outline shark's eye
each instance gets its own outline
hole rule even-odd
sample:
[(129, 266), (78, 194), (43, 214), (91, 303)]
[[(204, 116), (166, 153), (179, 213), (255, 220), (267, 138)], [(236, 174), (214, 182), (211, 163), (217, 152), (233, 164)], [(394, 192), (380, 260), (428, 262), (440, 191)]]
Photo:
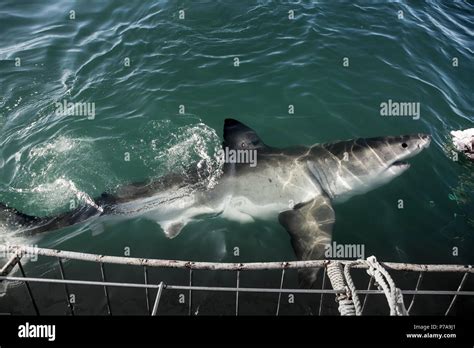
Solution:
[(402, 147), (405, 148), (408, 146), (407, 143), (402, 143)]
[(246, 147), (246, 143), (244, 142), (243, 141), (241, 145), (243, 149), (244, 148)]

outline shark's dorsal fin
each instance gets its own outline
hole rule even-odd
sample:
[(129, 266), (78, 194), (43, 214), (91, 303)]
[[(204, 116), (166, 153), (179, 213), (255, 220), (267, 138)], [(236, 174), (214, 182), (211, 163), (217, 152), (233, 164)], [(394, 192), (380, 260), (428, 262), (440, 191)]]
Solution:
[(240, 122), (236, 120), (232, 119), (226, 119), (224, 123), (224, 138), (223, 147), (226, 147), (230, 149), (240, 150), (251, 149), (263, 149), (267, 147), (260, 138), (254, 130)]

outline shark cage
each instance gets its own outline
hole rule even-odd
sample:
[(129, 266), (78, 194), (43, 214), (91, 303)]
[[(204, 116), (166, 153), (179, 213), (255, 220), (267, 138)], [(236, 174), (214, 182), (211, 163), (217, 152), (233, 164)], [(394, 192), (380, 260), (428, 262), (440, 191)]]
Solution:
[[(65, 315), (92, 314), (92, 308), (85, 308), (74, 302), (72, 288), (77, 286), (91, 288), (100, 291), (95, 299), (101, 298), (105, 312), (100, 314), (112, 315), (123, 302), (115, 303), (109, 294), (111, 290), (117, 288), (135, 289), (143, 307), (143, 315), (167, 315), (162, 309), (166, 302), (166, 292), (180, 291), (185, 309), (179, 314), (198, 315), (200, 305), (196, 300), (196, 295), (204, 292), (212, 294), (227, 293), (227, 308), (231, 308), (231, 315), (249, 315), (241, 306), (242, 297), (249, 293), (255, 296), (267, 296), (269, 306), (266, 312), (251, 314), (278, 315), (288, 314), (288, 298), (303, 295), (313, 303), (314, 307), (310, 314), (319, 315), (451, 315), (474, 310), (474, 289), (468, 278), (474, 271), (471, 265), (414, 264), (387, 262), (379, 262), (374, 256), (358, 260), (327, 260), (276, 262), (226, 263), (199, 262), (111, 256), (24, 246), (2, 245), (0, 249), (4, 256), (5, 262), (0, 270), (0, 299), (11, 308), (0, 308), (2, 314), (25, 315), (29, 314), (44, 315), (52, 314), (46, 309), (42, 308), (38, 301), (41, 295), (34, 286), (47, 284), (47, 294), (55, 298), (55, 306), (62, 306)], [(320, 268), (319, 286), (311, 289), (285, 286), (285, 281), (290, 273), (312, 268)], [(42, 258), (47, 258), (50, 266), (56, 268), (57, 277), (34, 276), (27, 273), (26, 256), (34, 254)], [(247, 286), (242, 284), (242, 275), (251, 272), (276, 272), (277, 283), (272, 287)], [(231, 286), (220, 286), (208, 284), (198, 284), (194, 279), (195, 274), (200, 271), (225, 272), (233, 279)], [(72, 279), (67, 275), (65, 263), (84, 262), (96, 270), (99, 279)], [(107, 275), (109, 267), (132, 267), (141, 274), (139, 282), (111, 281)], [(170, 283), (161, 279), (151, 280), (149, 272), (155, 269), (186, 272), (185, 284)], [(21, 300), (10, 299), (12, 284), (21, 289)], [(429, 299), (416, 310), (417, 304)]]

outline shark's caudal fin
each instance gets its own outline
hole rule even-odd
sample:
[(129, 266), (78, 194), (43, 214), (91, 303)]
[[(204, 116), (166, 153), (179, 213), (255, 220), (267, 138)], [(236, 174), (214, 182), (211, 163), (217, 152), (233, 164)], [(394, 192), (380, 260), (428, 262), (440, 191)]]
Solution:
[(14, 208), (8, 206), (0, 202), (0, 225), (13, 226), (28, 226), (32, 225), (39, 220), (37, 217), (32, 216), (22, 213)]
[(224, 123), (224, 136), (223, 148), (227, 147), (231, 149), (241, 150), (264, 149), (269, 148), (263, 142), (254, 130), (250, 128), (242, 123), (236, 120), (232, 119), (226, 119)]
[(0, 202), (0, 226), (4, 226), (7, 228), (21, 229), (27, 234), (34, 234), (47, 231), (54, 230), (65, 227), (70, 226), (85, 220), (95, 215), (100, 215), (103, 213), (95, 207), (88, 205), (80, 207), (72, 211), (49, 217), (41, 217), (31, 216), (23, 213), (14, 208), (8, 206)]
[[(335, 221), (335, 215), (328, 196), (320, 196), (308, 202), (298, 204), (291, 210), (285, 211), (279, 214), (279, 222), (289, 233), (291, 237), (291, 242), (298, 260), (314, 260), (323, 259), (326, 246), (330, 244), (332, 236), (333, 225)], [(320, 268), (314, 269), (302, 269), (298, 271), (301, 287), (309, 288), (314, 286)]]

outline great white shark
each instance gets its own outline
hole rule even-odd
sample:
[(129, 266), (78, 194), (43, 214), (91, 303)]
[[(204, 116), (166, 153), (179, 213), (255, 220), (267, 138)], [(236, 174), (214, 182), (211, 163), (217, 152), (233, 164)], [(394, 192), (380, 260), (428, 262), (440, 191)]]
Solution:
[[(187, 172), (182, 174), (169, 174), (155, 180), (127, 185), (120, 188), (113, 193), (104, 193), (91, 203), (58, 215), (46, 217), (31, 216), (0, 203), (0, 223), (12, 227), (18, 227), (31, 234), (58, 229), (84, 221), (94, 216), (111, 215), (131, 216), (153, 212), (153, 218), (157, 219), (167, 237), (175, 238), (187, 223), (211, 214), (242, 222), (250, 222), (256, 219), (276, 219), (288, 231), (297, 260), (323, 259), (326, 246), (331, 243), (335, 215), (333, 204), (344, 201), (355, 195), (362, 194), (389, 182), (407, 170), (410, 165), (403, 160), (414, 156), (430, 145), (430, 135), (418, 134), (355, 139), (330, 143), (279, 148), (266, 145), (253, 129), (234, 119), (226, 119), (224, 125), (223, 149), (239, 151), (253, 151), (256, 155), (256, 166), (245, 163), (224, 163), (222, 173), (213, 187), (204, 184), (208, 169), (204, 166), (191, 166)], [(311, 286), (316, 278), (317, 270), (306, 270), (299, 273), (304, 286)]]

